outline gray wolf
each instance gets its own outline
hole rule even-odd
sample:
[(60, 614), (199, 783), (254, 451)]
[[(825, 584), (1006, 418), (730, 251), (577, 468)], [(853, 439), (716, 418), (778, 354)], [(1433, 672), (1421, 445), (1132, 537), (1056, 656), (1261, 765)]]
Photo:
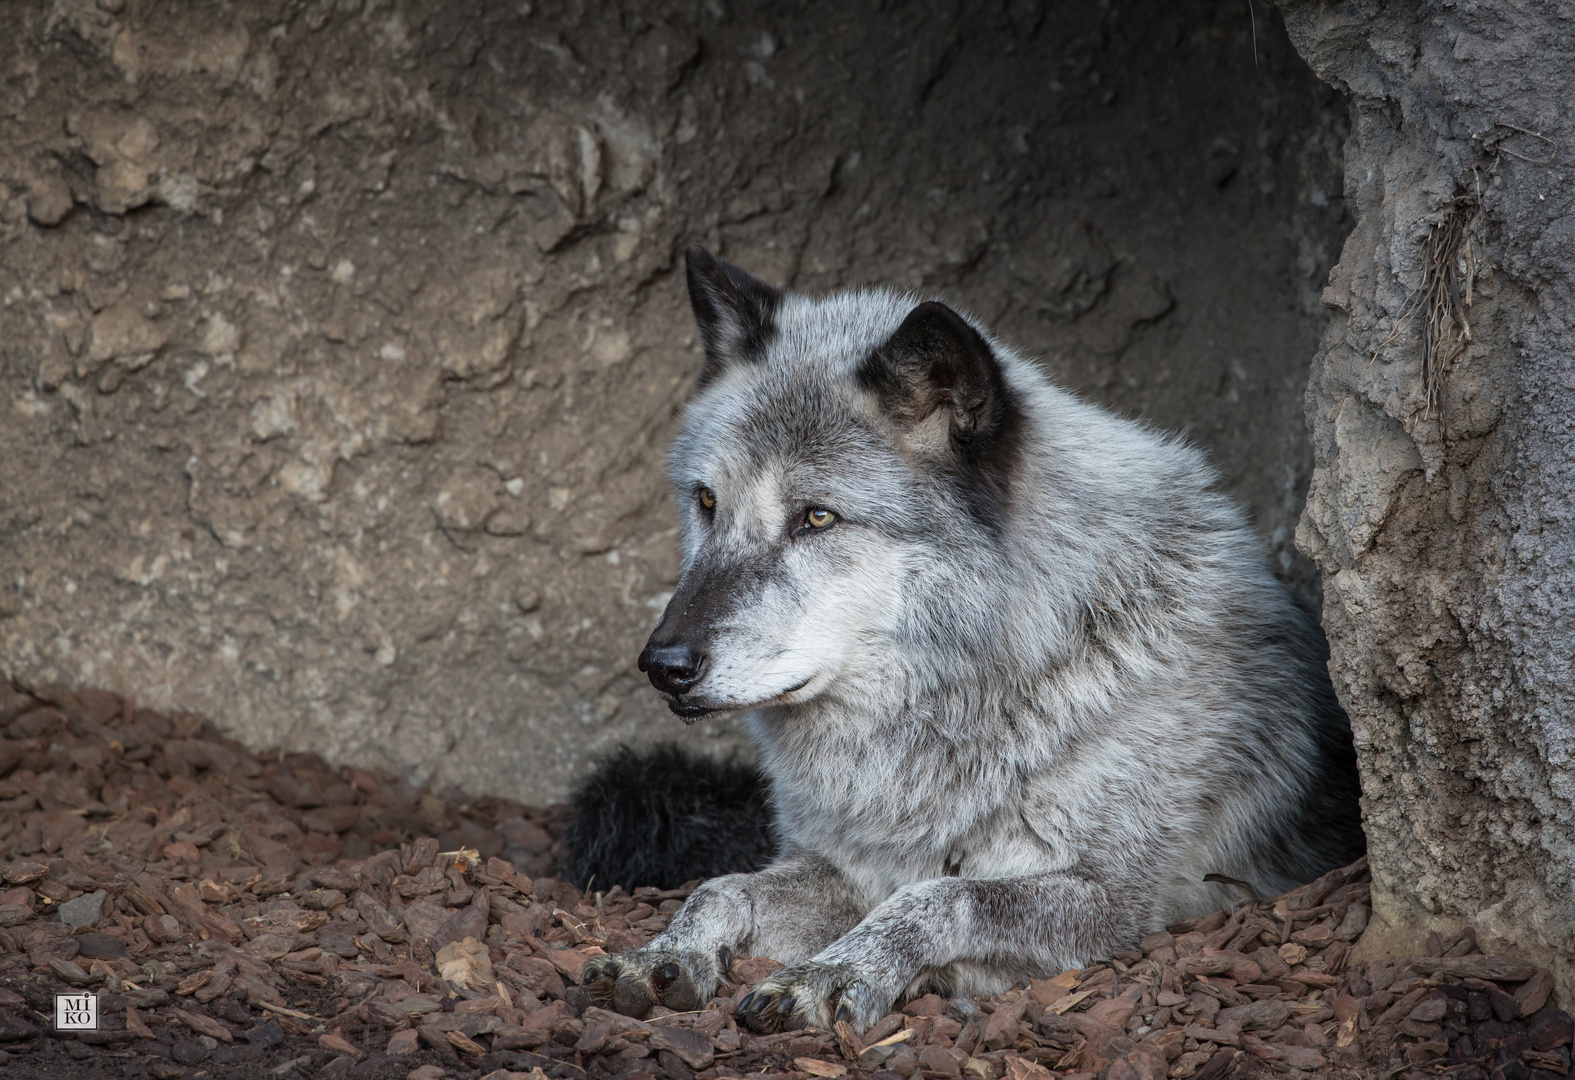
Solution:
[(1086, 403), (1051, 384), (1033, 363), (945, 304), (879, 288), (815, 297), (782, 293), (696, 246), (687, 253), (688, 285), (705, 361), (670, 462), (682, 531), (682, 579), (638, 662), (676, 714), (691, 722), (716, 711), (741, 712), (766, 773), (782, 851), (763, 871), (714, 878), (697, 890), (648, 948), (588, 963), (584, 982), (592, 997), (635, 1012), (655, 1001), (683, 1009), (711, 996), (734, 954), (767, 955), (785, 964), (737, 1004), (739, 1018), (762, 1030), (846, 1020), (862, 1031), (909, 994), (988, 994), (1122, 950), (1165, 923), (1239, 898), (1204, 875), (1227, 875), (1272, 895), (1355, 858), (1363, 849), (1351, 732), (1328, 683), (1322, 634), (1273, 576), (1242, 511), (1220, 492), (1203, 455), (1180, 440)]

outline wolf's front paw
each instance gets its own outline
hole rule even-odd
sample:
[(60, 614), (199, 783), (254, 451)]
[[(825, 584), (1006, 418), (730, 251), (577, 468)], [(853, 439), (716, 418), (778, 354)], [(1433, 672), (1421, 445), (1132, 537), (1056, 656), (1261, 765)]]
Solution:
[(856, 1031), (861, 1033), (890, 1011), (896, 996), (852, 965), (811, 960), (780, 969), (757, 985), (736, 1007), (735, 1014), (753, 1030), (764, 1033), (806, 1026), (829, 1029), (838, 1021), (848, 1021)]
[(715, 994), (718, 983), (721, 957), (711, 958), (698, 953), (649, 946), (630, 953), (597, 957), (587, 961), (582, 971), (581, 984), (596, 1004), (628, 1016), (643, 1019), (656, 1004), (681, 1012), (698, 1009)]

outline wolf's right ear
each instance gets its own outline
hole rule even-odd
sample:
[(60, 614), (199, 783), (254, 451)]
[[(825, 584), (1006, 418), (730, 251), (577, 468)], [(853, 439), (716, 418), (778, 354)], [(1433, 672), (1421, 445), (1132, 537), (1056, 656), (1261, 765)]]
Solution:
[(867, 389), (874, 391), (886, 412), (910, 428), (943, 410), (948, 414), (950, 432), (956, 440), (981, 446), (1014, 422), (1013, 398), (989, 344), (967, 320), (941, 302), (929, 301), (915, 307), (889, 339), (870, 354), (856, 372), (858, 380)]
[(700, 244), (693, 244), (686, 251), (687, 284), (693, 312), (705, 354), (699, 380), (701, 386), (706, 385), (732, 364), (757, 360), (776, 331), (775, 319), (783, 293), (714, 255)]

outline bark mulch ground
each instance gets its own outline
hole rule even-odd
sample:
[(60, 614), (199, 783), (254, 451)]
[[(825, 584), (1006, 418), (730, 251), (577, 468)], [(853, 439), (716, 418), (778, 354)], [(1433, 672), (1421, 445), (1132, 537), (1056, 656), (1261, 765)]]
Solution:
[[(1361, 862), (1290, 893), (1178, 924), (1103, 962), (985, 999), (916, 999), (859, 1037), (847, 1029), (753, 1035), (732, 1020), (732, 1003), (777, 965), (764, 958), (737, 959), (720, 996), (695, 1013), (654, 1009), (642, 1021), (594, 1008), (576, 982), (586, 957), (638, 946), (661, 930), (688, 890), (581, 893), (551, 876), (564, 809), (431, 795), (370, 771), (329, 769), (309, 755), (253, 755), (191, 715), (161, 715), (102, 692), (0, 688), (0, 1075), (21, 1077), (462, 1078), (701, 1080), (749, 1076), (870, 1080), (1138, 1080), (1308, 1075), (1536, 1080), (1570, 1076), (1572, 1018), (1549, 1001), (1552, 977), (1529, 962), (1480, 954), (1472, 931), (1429, 942), (1428, 955), (1384, 963), (1349, 962), (1367, 919), (1369, 882)], [(97, 994), (98, 1031), (55, 1031), (56, 994)]]

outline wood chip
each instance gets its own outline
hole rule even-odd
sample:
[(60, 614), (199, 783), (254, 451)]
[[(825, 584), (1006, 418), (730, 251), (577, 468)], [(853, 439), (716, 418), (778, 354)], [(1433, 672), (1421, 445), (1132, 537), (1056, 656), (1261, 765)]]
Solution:
[(335, 1053), (352, 1055), (358, 1057), (362, 1054), (361, 1050), (338, 1033), (330, 1030), (319, 1037), (319, 1044), (325, 1049)]
[(710, 1068), (714, 1061), (715, 1049), (711, 1038), (704, 1033), (690, 1028), (664, 1025), (653, 1029), (649, 1038), (650, 1049), (654, 1051), (667, 1050), (675, 1054), (690, 1068), (699, 1071)]
[(80, 987), (87, 986), (93, 981), (86, 971), (72, 961), (52, 956), (47, 963), (49, 968), (57, 977), (73, 986)]
[(257, 1002), (258, 1007), (270, 1012), (308, 1022), (319, 1022), (318, 1018), (309, 1014), (266, 1001)]
[(419, 1046), (419, 1035), (413, 1027), (396, 1032), (391, 1036), (387, 1045), (386, 1053), (391, 1056), (400, 1056), (414, 1052)]
[(1520, 1017), (1529, 1017), (1544, 1007), (1553, 988), (1553, 979), (1550, 972), (1543, 969), (1537, 971), (1530, 979), (1515, 992), (1514, 997), (1520, 1009)]
[(223, 1024), (209, 1017), (200, 1015), (181, 1009), (172, 1009), (171, 1014), (181, 1020), (194, 1030), (201, 1034), (207, 1035), (226, 1043), (233, 1042), (234, 1038), (233, 1033)]
[(1536, 964), (1510, 957), (1477, 955), (1448, 958), (1422, 957), (1407, 958), (1406, 964), (1422, 974), (1444, 974), (1460, 977), (1470, 977), (1499, 982), (1519, 982), (1530, 980), (1538, 970)]
[(154, 1037), (153, 1032), (142, 1019), (138, 1010), (134, 1004), (127, 1004), (125, 1011), (126, 1029), (138, 1037), (150, 1039)]
[(480, 1058), (486, 1056), (487, 1050), (479, 1044), (459, 1031), (455, 1030), (450, 1030), (444, 1033), (448, 1041), (458, 1052), (467, 1056)]
[(1097, 989), (1074, 993), (1060, 999), (1048, 1007), (1048, 1011), (1062, 1016), (1074, 1008), (1083, 1001), (1098, 993)]
[(13, 885), (23, 885), (43, 879), (48, 874), (48, 867), (45, 863), (29, 860), (20, 860), (5, 868), (3, 875), (5, 881)]
[(839, 1062), (833, 1062), (807, 1057), (799, 1057), (794, 1059), (794, 1065), (801, 1071), (814, 1076), (830, 1078), (837, 1078), (846, 1075), (848, 1071), (847, 1065)]
[(837, 1044), (845, 1059), (850, 1062), (857, 1062), (862, 1048), (851, 1024), (846, 1020), (834, 1022), (834, 1033)]
[(593, 956), (604, 955), (604, 950), (594, 945), (571, 949), (548, 949), (542, 954), (560, 973), (577, 984), (585, 962)]
[(175, 987), (174, 992), (177, 996), (185, 996), (190, 995), (208, 983), (214, 975), (214, 968), (205, 968), (197, 971), (185, 978)]
[(896, 1045), (913, 1039), (917, 1033), (915, 1029), (910, 1028), (895, 1033), (870, 1045), (874, 1047), (884, 1047)]
[(475, 990), (489, 990), (495, 981), (493, 970), (487, 947), (474, 937), (467, 937), (460, 941), (452, 942), (443, 946), (437, 953), (434, 962), (440, 977), (453, 984)]
[(1029, 988), (1029, 993), (1032, 1000), (1043, 1006), (1050, 1006), (1070, 992), (1069, 988), (1059, 984), (1051, 979), (1039, 979), (1030, 981)]
[(1018, 1038), (1020, 1021), (1028, 1002), (1027, 998), (1021, 997), (1013, 1001), (1002, 1001), (985, 1022), (979, 1037), (980, 1044), (990, 1051), (1000, 1050), (1015, 1044)]
[(1184, 1030), (1187, 1037), (1197, 1040), (1199, 1043), (1210, 1042), (1220, 1045), (1235, 1047), (1240, 1045), (1239, 1035), (1231, 1032), (1224, 1032), (1211, 1028), (1207, 1028), (1189, 1024)]
[(1036, 1062), (1028, 1060), (1017, 1054), (1008, 1054), (1004, 1058), (1007, 1080), (1048, 1080), (1053, 1074), (1046, 1068)]

